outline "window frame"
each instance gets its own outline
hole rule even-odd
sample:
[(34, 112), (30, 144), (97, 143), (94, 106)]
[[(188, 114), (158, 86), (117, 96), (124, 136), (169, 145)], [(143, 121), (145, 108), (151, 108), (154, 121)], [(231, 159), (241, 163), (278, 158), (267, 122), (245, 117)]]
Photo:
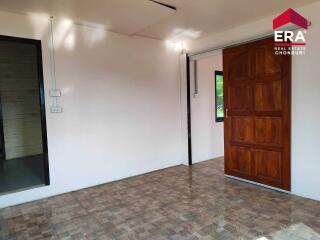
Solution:
[[(223, 71), (215, 70), (215, 75), (214, 73), (215, 79), (214, 77), (215, 87), (215, 120), (217, 123), (220, 122), (224, 122), (224, 116), (222, 117), (218, 117), (217, 114), (217, 106), (218, 108), (217, 101), (217, 76), (222, 76), (223, 78)], [(224, 102), (223, 100), (223, 104), (224, 106)]]
[[(32, 45), (36, 47), (37, 55), (38, 86), (39, 90), (39, 96), (40, 114), (41, 120), (42, 142), (43, 146), (44, 164), (44, 186), (50, 186), (50, 179), (49, 162), (48, 151), (47, 130), (46, 109), (45, 96), (45, 92), (43, 72), (43, 66), (44, 64), (42, 56), (42, 41), (40, 40), (10, 36), (4, 35), (0, 35), (0, 42), (4, 41), (9, 42), (15, 42), (24, 44), (28, 44)], [(16, 192), (25, 191), (25, 189), (17, 189), (12, 192)], [(34, 186), (30, 187), (30, 189), (42, 187), (42, 185), (38, 186)], [(9, 194), (5, 192), (4, 195)]]

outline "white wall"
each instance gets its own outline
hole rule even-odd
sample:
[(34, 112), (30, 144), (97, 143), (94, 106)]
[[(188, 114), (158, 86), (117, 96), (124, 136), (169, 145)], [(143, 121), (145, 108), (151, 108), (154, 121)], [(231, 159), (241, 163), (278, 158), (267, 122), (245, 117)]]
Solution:
[(320, 81), (319, 77), (320, 41), (320, 4), (319, 2), (308, 7), (302, 8), (300, 12), (312, 22), (312, 27), (308, 30), (307, 37), (307, 52), (305, 56), (299, 56), (293, 57), (292, 88), (292, 177), (292, 192), (296, 194), (320, 200), (320, 127), (319, 123), (320, 115), (319, 105), (320, 101)]
[[(63, 95), (60, 102), (65, 111), (61, 114), (49, 114), (50, 98), (46, 96), (49, 156), (51, 182), (49, 186), (12, 194), (0, 196), (0, 208), (98, 184), (186, 162), (186, 151), (185, 85), (184, 79), (178, 82), (183, 71), (179, 72), (179, 55), (166, 47), (162, 42), (138, 37), (128, 37), (100, 30), (71, 25), (67, 20), (55, 23), (55, 42), (58, 49), (56, 53), (58, 88), (62, 89)], [(308, 54), (304, 57), (294, 57), (293, 64), (292, 164), (292, 193), (320, 200), (320, 164), (319, 115), (316, 104), (320, 102), (320, 82), (317, 77), (318, 61), (320, 57), (319, 41), (320, 3), (316, 3), (297, 10), (312, 21), (313, 25), (308, 32)], [(44, 70), (46, 95), (50, 86), (47, 39), (47, 21), (42, 19), (2, 12), (0, 16), (0, 34), (39, 39), (43, 41)], [(272, 24), (271, 17), (202, 39), (189, 46), (193, 51), (214, 47), (234, 41), (240, 41), (270, 32)]]
[(107, 182), (187, 162), (183, 154), (186, 147), (182, 143), (181, 118), (179, 54), (166, 46), (163, 42), (144, 38), (126, 36), (91, 28), (74, 25), (67, 20), (54, 22), (54, 29), (57, 87), (62, 90), (62, 96), (59, 101), (63, 109), (63, 114), (51, 114), (48, 109), (52, 101), (48, 96), (50, 85), (48, 54), (48, 23), (46, 19), (0, 12), (0, 34), (22, 37), (41, 39), (42, 43), (44, 64), (44, 77), (46, 98), (50, 175), (51, 185), (26, 191), (0, 196), (0, 208)]
[[(320, 85), (319, 74), (320, 44), (320, 17), (319, 13), (320, 9), (320, 2), (315, 3), (301, 8), (295, 9), (311, 21), (312, 25), (309, 29), (307, 35), (307, 52), (305, 56), (293, 56), (292, 89), (292, 184), (292, 193), (302, 196), (315, 199), (320, 200), (320, 162), (319, 158), (320, 154), (320, 124), (319, 126), (320, 112), (317, 105), (320, 103)], [(233, 42), (239, 42), (268, 33), (272, 33), (272, 17), (264, 19), (229, 30), (225, 32), (211, 35), (203, 39), (191, 43), (190, 47), (193, 52), (210, 48), (218, 47), (225, 44), (229, 44)]]
[(191, 80), (190, 84), (191, 88), (191, 102), (192, 148), (192, 157), (193, 163), (199, 162), (219, 157), (224, 156), (224, 131), (222, 122), (217, 123), (215, 120), (215, 76), (214, 74), (215, 70), (221, 71), (223, 70), (222, 63), (222, 53), (220, 50), (209, 55), (195, 59), (197, 68), (196, 72), (198, 85), (198, 93), (195, 97), (194, 92), (195, 85), (194, 76), (194, 65), (192, 60), (191, 65)]

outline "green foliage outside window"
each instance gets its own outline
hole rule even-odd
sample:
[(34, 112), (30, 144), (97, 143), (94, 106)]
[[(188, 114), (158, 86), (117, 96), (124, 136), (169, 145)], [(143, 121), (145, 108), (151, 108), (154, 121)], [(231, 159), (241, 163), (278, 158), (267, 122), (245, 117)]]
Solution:
[(223, 73), (220, 71), (215, 71), (215, 84), (216, 102), (216, 122), (220, 122), (223, 121), (224, 117), (224, 106), (223, 87)]

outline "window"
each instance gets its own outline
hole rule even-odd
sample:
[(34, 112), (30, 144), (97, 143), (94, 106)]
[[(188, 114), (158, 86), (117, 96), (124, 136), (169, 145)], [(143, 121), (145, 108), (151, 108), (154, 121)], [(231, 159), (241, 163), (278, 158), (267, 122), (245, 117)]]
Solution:
[(215, 71), (215, 114), (216, 122), (223, 122), (224, 120), (224, 106), (223, 87), (223, 72), (221, 71)]

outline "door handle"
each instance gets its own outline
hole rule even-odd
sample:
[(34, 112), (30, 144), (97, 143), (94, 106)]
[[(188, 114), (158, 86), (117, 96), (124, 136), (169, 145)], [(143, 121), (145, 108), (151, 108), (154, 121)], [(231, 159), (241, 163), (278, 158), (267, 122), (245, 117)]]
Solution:
[(227, 107), (225, 113), (226, 111), (226, 117), (228, 120), (229, 116), (229, 109)]

